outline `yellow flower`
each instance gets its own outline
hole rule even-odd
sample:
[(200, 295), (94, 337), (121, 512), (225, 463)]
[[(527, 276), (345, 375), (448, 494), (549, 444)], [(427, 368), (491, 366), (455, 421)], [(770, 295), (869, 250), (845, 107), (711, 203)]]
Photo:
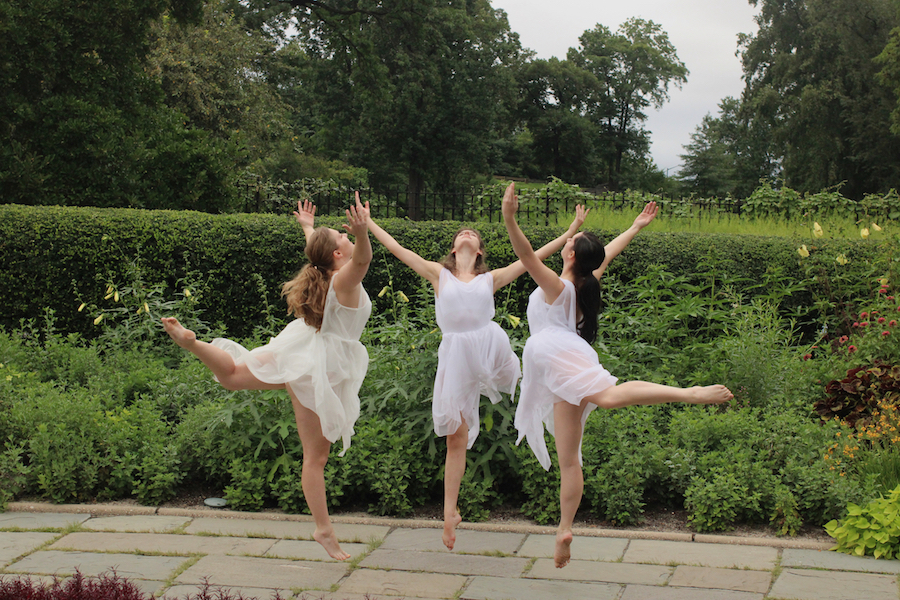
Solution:
[(108, 299), (112, 297), (113, 296), (113, 292), (108, 292), (104, 297), (104, 299)]
[(814, 237), (819, 238), (821, 238), (824, 234), (824, 232), (821, 226), (818, 222), (814, 222), (813, 225), (813, 233)]
[(878, 226), (876, 223), (872, 222), (871, 227), (873, 230), (878, 231), (882, 231), (882, 227)]
[(405, 303), (408, 303), (409, 301), (408, 297), (406, 296), (404, 292), (400, 291), (397, 293), (400, 300)]
[(185, 297), (186, 297), (190, 298), (192, 295), (189, 289), (185, 287), (184, 292)]
[(142, 310), (143, 312), (143, 307), (139, 307), (136, 312), (136, 314), (141, 314)]
[(863, 228), (860, 230), (860, 234), (863, 239), (867, 239), (868, 238), (870, 233), (868, 228)]
[(117, 302), (119, 301), (119, 293), (116, 291), (114, 294), (114, 301)]
[(838, 264), (843, 265), (845, 265), (849, 263), (849, 259), (843, 254), (839, 254), (836, 258), (835, 260)]
[(379, 292), (378, 296), (379, 298), (384, 296), (389, 290), (389, 286), (384, 286), (384, 288)]
[(149, 314), (149, 307), (147, 303), (145, 302), (143, 306), (145, 312)]
[(798, 254), (802, 257), (804, 258), (809, 257), (810, 254), (808, 250), (806, 245), (802, 245), (801, 247), (797, 249)]
[(86, 303), (81, 303), (77, 310), (79, 312), (84, 311), (82, 310), (86, 307)]
[(521, 319), (517, 316), (513, 315), (508, 315), (508, 318), (514, 328), (518, 328), (520, 324)]
[(889, 283), (889, 279), (886, 277), (884, 277), (879, 280), (879, 284), (882, 286), (887, 286)]
[(99, 316), (93, 321), (94, 325), (98, 325), (100, 323), (104, 316), (104, 314), (102, 314)]

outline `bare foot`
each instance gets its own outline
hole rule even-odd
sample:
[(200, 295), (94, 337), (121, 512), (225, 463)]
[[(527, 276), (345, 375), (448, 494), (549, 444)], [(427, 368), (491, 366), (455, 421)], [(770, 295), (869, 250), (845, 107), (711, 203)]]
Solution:
[(570, 548), (573, 538), (573, 533), (569, 530), (557, 532), (554, 556), (555, 566), (558, 568), (562, 568), (569, 564), (571, 556)]
[(161, 320), (165, 330), (170, 337), (182, 348), (188, 348), (196, 339), (196, 334), (192, 331), (184, 328), (175, 318), (169, 317), (163, 317)]
[(313, 535), (314, 539), (324, 547), (329, 556), (336, 560), (343, 561), (349, 559), (350, 555), (343, 551), (340, 547), (336, 535), (333, 530), (323, 532), (317, 529)]
[(712, 385), (703, 387), (697, 386), (691, 388), (691, 399), (687, 402), (695, 404), (718, 404), (726, 402), (733, 398), (732, 392), (726, 387), (722, 385)]
[(453, 550), (456, 539), (455, 530), (457, 526), (462, 520), (461, 516), (457, 510), (450, 518), (445, 516), (443, 533), (442, 538), (444, 544), (449, 550)]

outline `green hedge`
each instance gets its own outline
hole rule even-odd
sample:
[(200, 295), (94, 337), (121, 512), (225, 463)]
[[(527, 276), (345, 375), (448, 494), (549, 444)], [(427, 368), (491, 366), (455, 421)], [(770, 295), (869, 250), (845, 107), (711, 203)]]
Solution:
[[(59, 330), (92, 334), (91, 317), (76, 310), (82, 300), (101, 304), (108, 283), (124, 284), (128, 265), (137, 259), (147, 284), (164, 284), (169, 291), (179, 290), (187, 282), (202, 295), (203, 317), (211, 323), (224, 325), (232, 336), (250, 335), (267, 302), (280, 309), (279, 286), (303, 265), (304, 236), (291, 216), (264, 214), (214, 215), (196, 212), (3, 205), (0, 211), (0, 304), (3, 308), (0, 325), (15, 328), (21, 319), (39, 318), (46, 307), (55, 310)], [(796, 248), (811, 241), (731, 235), (642, 233), (608, 271), (625, 284), (646, 271), (651, 264), (664, 264), (669, 272), (700, 279), (718, 273), (731, 277), (744, 277), (748, 287), (765, 281), (769, 269), (801, 279), (816, 259), (800, 261)], [(843, 252), (851, 261), (841, 269), (844, 279), (863, 282), (889, 270), (893, 254), (875, 243), (861, 241), (821, 241), (815, 248), (822, 270), (837, 270), (831, 257)], [(450, 240), (460, 222), (413, 222), (387, 218), (380, 223), (405, 246), (434, 261), (445, 255)], [(388, 255), (376, 241), (375, 258), (365, 283), (373, 298), (389, 281), (408, 294), (422, 289), (421, 281), (412, 271)], [(479, 223), (491, 266), (503, 266), (515, 259), (503, 225)], [(534, 282), (524, 276), (510, 289), (510, 310), (522, 314)], [(536, 247), (559, 234), (559, 227), (528, 227), (525, 231)], [(340, 220), (322, 217), (320, 223), (339, 228)], [(809, 303), (810, 297), (796, 297), (795, 304)], [(598, 232), (606, 240), (619, 232)], [(261, 293), (256, 274), (262, 277), (265, 293)], [(558, 257), (553, 257), (550, 266), (559, 268)], [(377, 301), (376, 310), (384, 309), (384, 299)]]

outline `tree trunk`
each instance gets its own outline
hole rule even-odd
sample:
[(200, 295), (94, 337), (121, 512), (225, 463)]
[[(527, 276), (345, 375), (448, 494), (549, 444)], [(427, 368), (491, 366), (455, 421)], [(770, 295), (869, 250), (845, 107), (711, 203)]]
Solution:
[(410, 167), (408, 180), (407, 199), (407, 206), (408, 216), (411, 220), (416, 221), (420, 220), (423, 214), (422, 207), (422, 197), (424, 190), (424, 179), (421, 173)]

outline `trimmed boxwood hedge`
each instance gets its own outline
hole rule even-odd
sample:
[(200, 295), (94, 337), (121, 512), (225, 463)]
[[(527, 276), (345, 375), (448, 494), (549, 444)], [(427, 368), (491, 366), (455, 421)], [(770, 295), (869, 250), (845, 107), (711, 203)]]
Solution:
[[(0, 205), (0, 326), (16, 327), (21, 319), (39, 318), (46, 307), (55, 310), (58, 329), (90, 335), (95, 330), (86, 314), (77, 312), (79, 298), (100, 302), (109, 281), (123, 284), (128, 263), (138, 259), (147, 284), (163, 283), (174, 291), (185, 278), (202, 288), (204, 317), (210, 323), (224, 325), (231, 336), (249, 335), (264, 306), (254, 274), (264, 278), (268, 303), (283, 307), (279, 297), (280, 285), (303, 265), (304, 235), (290, 215), (254, 214), (213, 215), (199, 212)], [(637, 237), (609, 270), (626, 283), (654, 264), (665, 265), (668, 271), (700, 278), (712, 266), (725, 275), (747, 277), (747, 286), (763, 281), (767, 269), (776, 268), (800, 280), (806, 276), (795, 249), (807, 240), (714, 234), (675, 234), (646, 232)], [(404, 245), (430, 260), (439, 260), (447, 251), (452, 234), (463, 224), (456, 222), (411, 222), (395, 218), (378, 221)], [(379, 311), (387, 299), (377, 300), (376, 295), (392, 278), (395, 289), (409, 293), (421, 289), (421, 281), (411, 270), (394, 259), (373, 239), (375, 257), (365, 283)], [(892, 253), (872, 242), (816, 241), (818, 249), (846, 254), (852, 259), (846, 268), (866, 278), (882, 264), (888, 270)], [(503, 225), (479, 223), (491, 266), (504, 266), (515, 259)], [(520, 315), (534, 284), (527, 276), (518, 279), (509, 295)], [(524, 227), (535, 248), (559, 234), (560, 227)], [(323, 217), (319, 224), (339, 228), (341, 220)], [(558, 256), (548, 261), (552, 268), (560, 268)], [(620, 232), (597, 232), (605, 240)], [(809, 298), (797, 297), (795, 302), (807, 302)]]

